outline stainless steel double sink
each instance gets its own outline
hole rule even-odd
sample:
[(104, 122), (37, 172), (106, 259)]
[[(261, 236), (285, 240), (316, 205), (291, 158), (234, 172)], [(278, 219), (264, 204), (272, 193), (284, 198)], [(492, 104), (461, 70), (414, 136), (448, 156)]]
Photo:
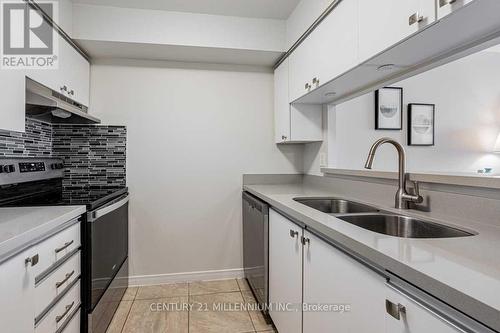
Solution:
[(382, 211), (374, 207), (359, 203), (339, 198), (294, 198), (295, 201), (322, 212), (336, 216), (339, 219), (367, 230), (386, 235), (404, 238), (448, 238), (474, 236), (473, 233), (456, 228), (406, 216)]

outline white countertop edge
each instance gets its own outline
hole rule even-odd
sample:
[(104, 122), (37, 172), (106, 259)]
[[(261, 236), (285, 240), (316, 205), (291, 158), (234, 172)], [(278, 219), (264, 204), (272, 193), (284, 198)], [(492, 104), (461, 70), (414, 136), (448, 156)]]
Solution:
[(48, 238), (66, 228), (77, 223), (76, 219), (86, 212), (86, 206), (66, 206), (72, 210), (29, 230), (0, 244), (0, 264), (6, 261), (14, 256)]
[[(439, 173), (423, 172), (419, 173), (411, 172), (409, 174), (410, 180), (426, 183), (431, 183), (462, 186), (477, 187), (495, 189), (500, 189), (500, 175), (486, 175), (467, 173)], [(326, 167), (321, 169), (321, 172), (326, 175), (334, 175), (362, 177), (397, 180), (398, 178), (398, 173), (389, 171), (365, 170), (344, 169), (330, 168)]]

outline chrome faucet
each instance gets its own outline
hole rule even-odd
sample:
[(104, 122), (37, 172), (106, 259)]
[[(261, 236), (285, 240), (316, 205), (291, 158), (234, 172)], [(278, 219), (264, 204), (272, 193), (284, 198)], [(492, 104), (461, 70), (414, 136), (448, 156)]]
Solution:
[(406, 185), (409, 180), (406, 171), (406, 154), (402, 145), (396, 141), (390, 138), (381, 138), (374, 143), (371, 148), (365, 165), (365, 169), (371, 169), (376, 151), (382, 145), (386, 143), (392, 144), (398, 150), (399, 164), (399, 174), (398, 176), (399, 184), (395, 199), (395, 207), (399, 209), (409, 209), (408, 202), (419, 203), (423, 203), (423, 197), (419, 193), (419, 189), (418, 182), (413, 182), (414, 194), (408, 194)]

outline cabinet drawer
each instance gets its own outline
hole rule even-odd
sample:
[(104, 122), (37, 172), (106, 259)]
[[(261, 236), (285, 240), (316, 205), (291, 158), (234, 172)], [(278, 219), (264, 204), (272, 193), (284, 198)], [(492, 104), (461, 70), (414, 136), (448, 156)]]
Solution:
[(80, 305), (80, 281), (78, 281), (66, 295), (62, 298), (59, 301), (35, 327), (35, 333), (53, 333), (65, 326), (67, 322), (72, 315), (78, 309)]
[(52, 301), (66, 289), (74, 281), (79, 278), (81, 271), (81, 256), (79, 251), (72, 257), (48, 276), (37, 284), (35, 290), (35, 310), (36, 315), (40, 315)]
[(46, 240), (36, 246), (36, 251), (39, 255), (39, 263), (34, 267), (37, 278), (58, 261), (60, 260), (73, 251), (79, 248), (81, 243), (80, 234), (80, 223), (77, 223), (72, 226), (58, 233)]
[(75, 313), (73, 317), (66, 326), (61, 327), (62, 329), (57, 331), (56, 333), (80, 333), (80, 327), (81, 323), (80, 316), (81, 315), (80, 310)]

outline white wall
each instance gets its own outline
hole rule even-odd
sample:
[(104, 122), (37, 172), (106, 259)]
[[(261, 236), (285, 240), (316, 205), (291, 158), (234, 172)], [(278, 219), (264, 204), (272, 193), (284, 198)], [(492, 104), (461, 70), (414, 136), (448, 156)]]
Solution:
[(328, 133), (329, 135), (328, 126), (328, 106), (324, 105), (323, 108), (323, 141), (321, 142), (310, 143), (304, 145), (304, 174), (322, 176), (321, 168), (328, 166), (328, 146), (329, 142)]
[(237, 49), (272, 51), (285, 51), (285, 36), (286, 26), (284, 20), (248, 18), (203, 14), (111, 7), (75, 4), (73, 11), (73, 38), (83, 40), (172, 45), (207, 47)]
[[(330, 166), (340, 168), (359, 169), (363, 167), (370, 145), (377, 139), (384, 136), (392, 137), (405, 144), (407, 143), (406, 129), (407, 103), (425, 103), (436, 104), (436, 134), (434, 147), (407, 147), (409, 169), (414, 171), (473, 172), (485, 167), (492, 167), (500, 174), (500, 155), (491, 154), (496, 137), (500, 131), (500, 53), (490, 52), (483, 52), (476, 54), (395, 84), (404, 88), (404, 131), (374, 131), (374, 93), (368, 94), (336, 106), (329, 116), (332, 141), (329, 146)], [(374, 169), (389, 170), (397, 170), (397, 159), (395, 151), (392, 147), (382, 147), (375, 159)]]
[(130, 64), (126, 66), (99, 64), (92, 66), (91, 97), (92, 112), (105, 123), (126, 125), (128, 129), (127, 166), (127, 179), (131, 194), (130, 213), (130, 239), (131, 275), (148, 275), (242, 268), (241, 199), (242, 173), (301, 173), (303, 166), (302, 150), (288, 145), (278, 148), (274, 143), (273, 128), (273, 77), (272, 73), (242, 72), (225, 67), (194, 65), (190, 68), (167, 68), (158, 63), (151, 67), (146, 64)]

